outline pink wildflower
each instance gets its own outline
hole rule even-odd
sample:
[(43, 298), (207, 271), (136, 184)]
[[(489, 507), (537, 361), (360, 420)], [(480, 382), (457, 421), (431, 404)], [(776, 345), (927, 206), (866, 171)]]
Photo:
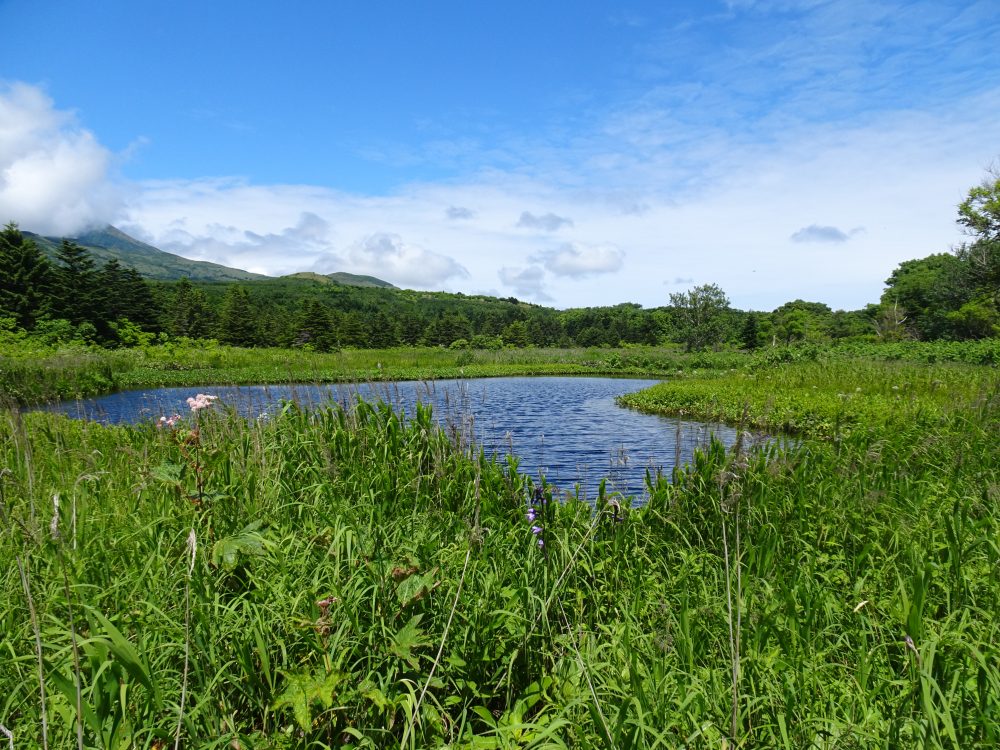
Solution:
[(186, 400), (188, 405), (193, 412), (196, 412), (200, 410), (211, 406), (213, 401), (217, 399), (217, 396), (205, 394), (197, 394), (197, 397), (190, 397)]

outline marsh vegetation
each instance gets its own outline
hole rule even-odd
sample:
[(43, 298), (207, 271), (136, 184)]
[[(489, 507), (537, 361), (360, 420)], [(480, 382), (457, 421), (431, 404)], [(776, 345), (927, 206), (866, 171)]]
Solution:
[[(7, 411), (2, 420), (2, 569), (0, 720), (21, 746), (148, 747), (182, 746), (297, 747), (782, 747), (992, 747), (1000, 740), (1000, 549), (996, 508), (1000, 495), (1000, 380), (995, 366), (968, 363), (983, 352), (942, 346), (859, 351), (808, 349), (761, 355), (681, 355), (654, 351), (582, 352), (560, 366), (587, 367), (581, 359), (644, 359), (675, 377), (632, 399), (641, 408), (798, 433), (799, 440), (752, 450), (713, 443), (685, 467), (652, 483), (641, 509), (605, 489), (593, 504), (563, 497), (442, 432), (426, 407), (405, 420), (384, 405), (306, 410), (291, 404), (269, 420), (248, 421), (214, 406), (186, 413), (172, 425), (105, 426), (48, 414)], [(370, 372), (399, 360), (373, 352)], [(111, 374), (155, 372), (112, 364)], [(552, 365), (540, 352), (532, 368)]]

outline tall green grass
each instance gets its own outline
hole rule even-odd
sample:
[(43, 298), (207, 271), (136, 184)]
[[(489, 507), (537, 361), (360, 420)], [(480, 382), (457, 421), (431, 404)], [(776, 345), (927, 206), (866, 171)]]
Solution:
[[(6, 413), (0, 426), (4, 519), (0, 555), (0, 723), (13, 732), (17, 747), (41, 745), (44, 713), (48, 747), (187, 747), (722, 748), (987, 748), (1000, 742), (1000, 533), (998, 526), (1000, 408), (996, 370), (905, 364), (792, 362), (714, 377), (684, 377), (678, 386), (713, 389), (736, 421), (783, 393), (794, 394), (792, 412), (817, 424), (832, 417), (825, 394), (849, 393), (866, 404), (850, 428), (802, 430), (816, 437), (727, 451), (715, 443), (669, 480), (652, 478), (649, 505), (632, 511), (624, 499), (602, 494), (595, 507), (528, 487), (514, 468), (481, 456), (459, 429), (442, 431), (424, 408), (407, 422), (379, 404), (308, 412), (291, 405), (271, 419), (246, 422), (231, 414), (203, 410), (172, 430), (146, 425), (107, 427), (45, 414)], [(655, 397), (667, 411), (681, 408), (679, 390)]]

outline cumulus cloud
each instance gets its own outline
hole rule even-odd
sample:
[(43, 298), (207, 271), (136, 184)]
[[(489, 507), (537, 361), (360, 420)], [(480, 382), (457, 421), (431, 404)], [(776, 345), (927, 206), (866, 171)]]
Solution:
[(518, 296), (533, 299), (537, 301), (551, 301), (550, 297), (545, 290), (545, 272), (539, 265), (532, 265), (523, 268), (501, 267), (498, 273), (500, 280), (504, 285), (513, 289)]
[(123, 224), (125, 231), (162, 249), (194, 260), (205, 260), (266, 275), (281, 275), (300, 271), (312, 259), (322, 258), (328, 261), (333, 259), (331, 236), (332, 232), (329, 222), (312, 212), (302, 212), (295, 224), (275, 232), (260, 233), (217, 223), (207, 225), (201, 232), (190, 231), (183, 220), (178, 220), (158, 236), (151, 236), (138, 226)]
[(475, 212), (468, 208), (457, 206), (450, 206), (446, 211), (446, 217), (450, 220), (461, 220), (474, 218)]
[(88, 227), (113, 221), (121, 203), (121, 195), (110, 177), (112, 154), (96, 140), (93, 134), (79, 126), (73, 113), (56, 110), (53, 102), (40, 88), (21, 83), (0, 84), (0, 221), (14, 220), (24, 228), (47, 234), (70, 235)]
[(850, 237), (864, 230), (858, 229), (854, 229), (847, 233), (834, 226), (823, 226), (814, 224), (802, 228), (793, 233), (790, 238), (793, 242), (802, 243), (816, 242), (823, 243), (843, 243), (848, 241)]
[(610, 243), (591, 245), (579, 243), (565, 243), (555, 250), (543, 253), (536, 257), (544, 263), (545, 268), (556, 275), (577, 278), (616, 272), (622, 268), (624, 261), (624, 251)]
[(526, 211), (521, 214), (517, 224), (519, 228), (538, 229), (549, 232), (554, 232), (565, 226), (573, 227), (573, 222), (570, 218), (562, 217), (552, 213), (548, 213), (541, 215), (537, 215)]
[(377, 232), (351, 245), (344, 258), (346, 267), (331, 269), (376, 276), (400, 286), (435, 287), (452, 278), (464, 278), (469, 276), (467, 269), (452, 258), (404, 241), (399, 235), (385, 232)]

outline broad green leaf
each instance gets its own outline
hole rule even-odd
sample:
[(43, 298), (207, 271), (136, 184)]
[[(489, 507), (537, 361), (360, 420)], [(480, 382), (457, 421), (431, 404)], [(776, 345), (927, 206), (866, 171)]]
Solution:
[(412, 617), (404, 627), (394, 635), (390, 648), (391, 653), (407, 662), (415, 670), (419, 665), (418, 657), (412, 652), (416, 649), (431, 644), (430, 640), (425, 637), (419, 626), (422, 615), (417, 615)]
[(304, 732), (312, 728), (312, 706), (317, 703), (324, 709), (332, 708), (336, 691), (346, 676), (343, 672), (312, 672), (284, 673), (288, 684), (283, 692), (274, 702), (273, 709), (290, 708), (297, 723)]

